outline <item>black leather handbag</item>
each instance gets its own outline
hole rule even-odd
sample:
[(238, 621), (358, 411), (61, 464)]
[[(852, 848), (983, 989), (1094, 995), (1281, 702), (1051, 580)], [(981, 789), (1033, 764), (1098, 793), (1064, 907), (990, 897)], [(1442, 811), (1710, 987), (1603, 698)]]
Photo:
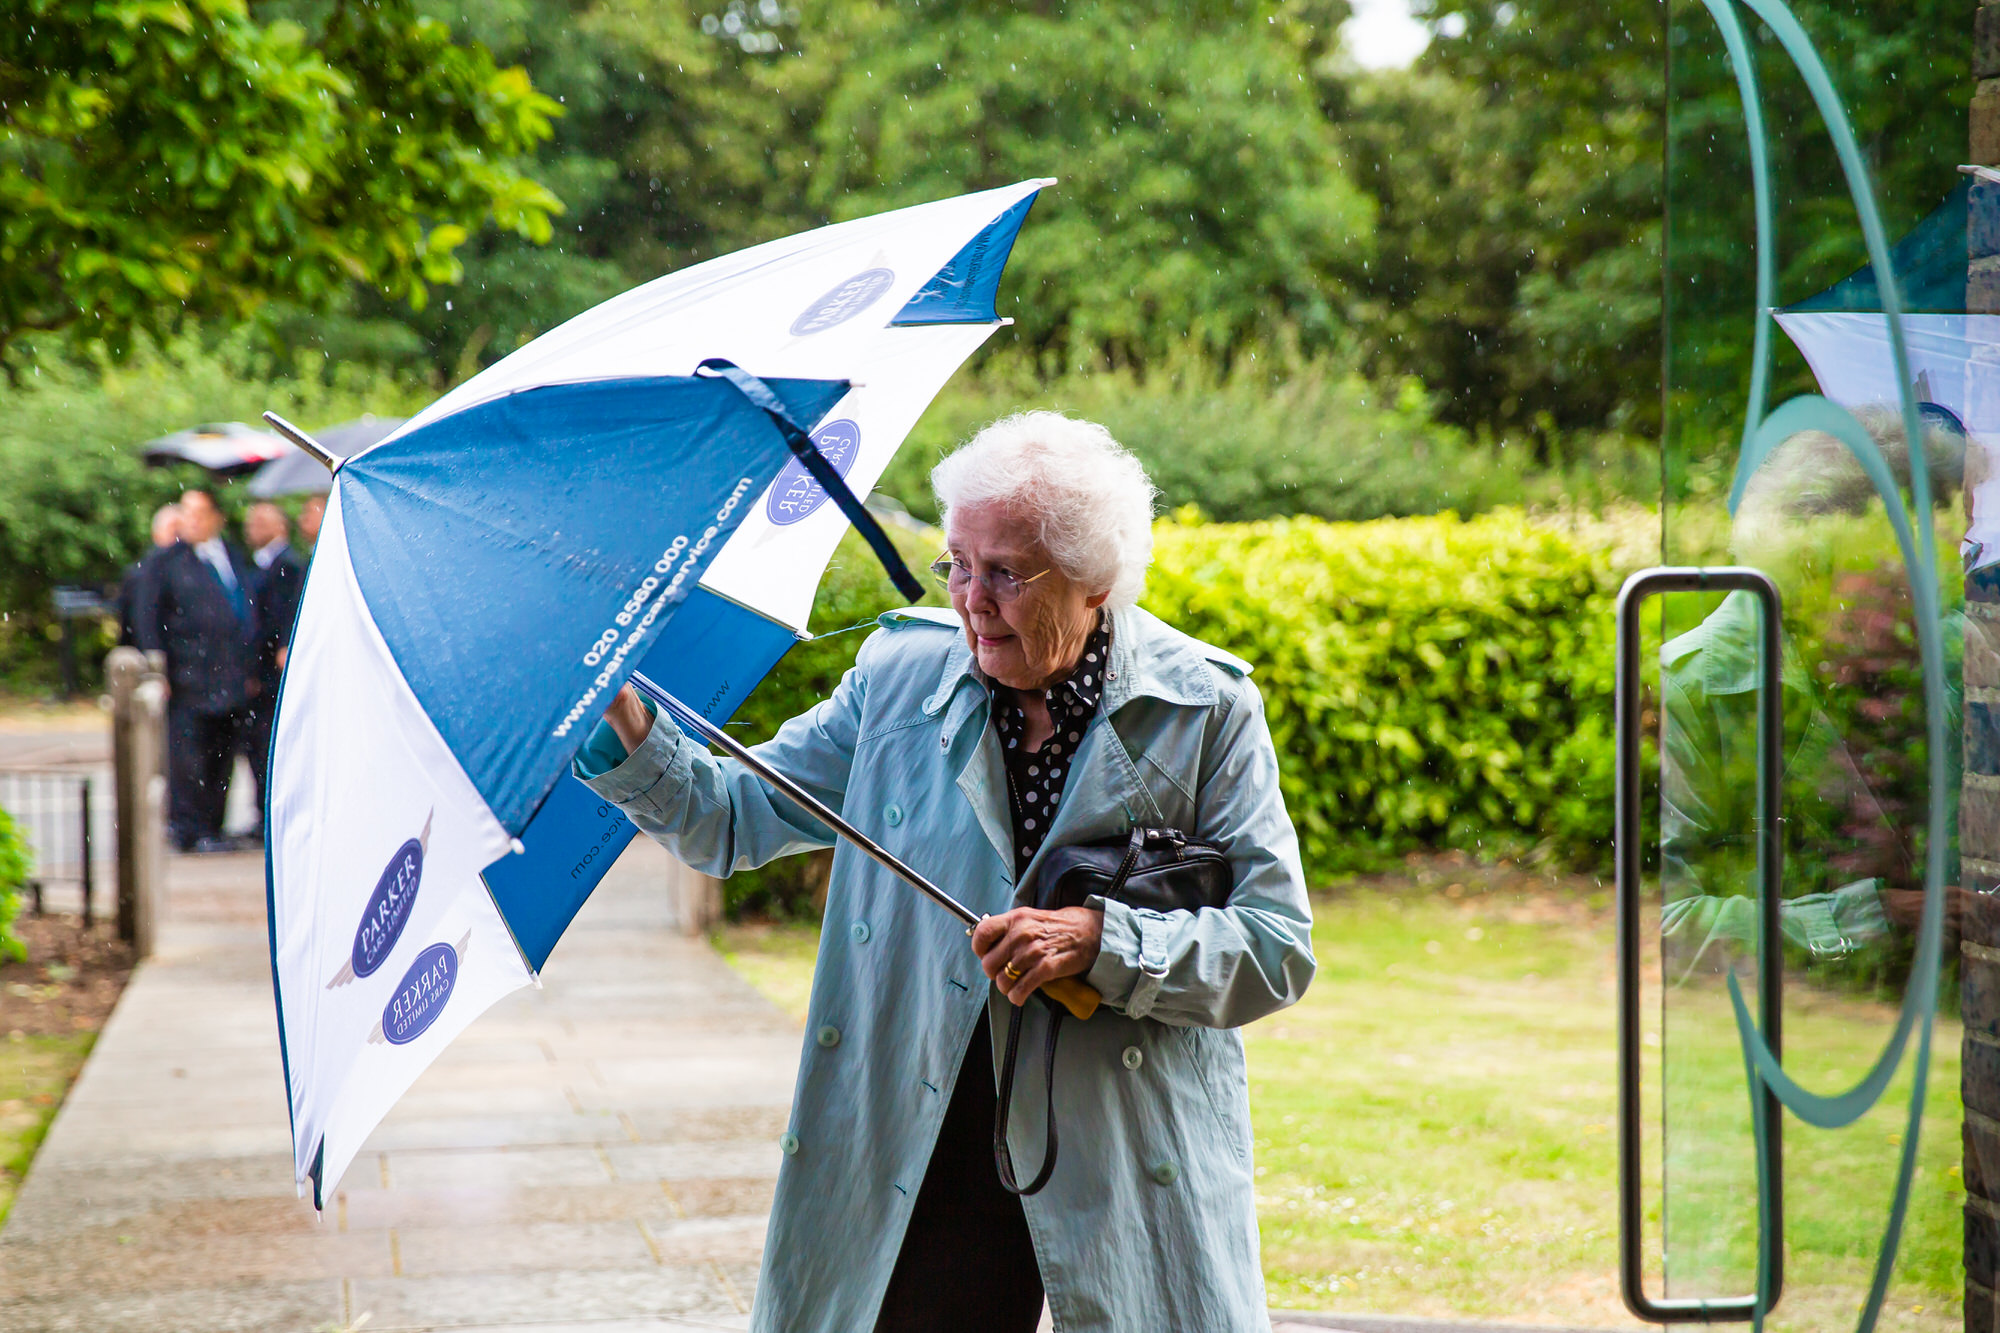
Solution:
[[(1193, 911), (1226, 904), (1233, 886), (1229, 865), (1219, 846), (1177, 830), (1134, 827), (1127, 836), (1051, 849), (1040, 868), (1032, 906), (1048, 911), (1081, 905), (1094, 895), (1155, 912)], [(1052, 1013), (1045, 1046), (1046, 1144), (1041, 1169), (1026, 1186), (1018, 1185), (1006, 1139), (1023, 1011), (1017, 1007), (1011, 1014), (999, 1086), (994, 1135), (994, 1161), (1003, 1187), (1017, 1196), (1037, 1193), (1047, 1184), (1057, 1159), (1058, 1141), (1053, 1102), (1053, 1077), (1057, 1040), (1065, 1011), (1044, 999)]]

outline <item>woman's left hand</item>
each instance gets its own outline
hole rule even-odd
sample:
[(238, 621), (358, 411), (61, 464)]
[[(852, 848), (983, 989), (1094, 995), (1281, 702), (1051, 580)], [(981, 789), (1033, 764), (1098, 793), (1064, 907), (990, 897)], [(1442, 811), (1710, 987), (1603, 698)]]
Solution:
[(1100, 951), (1103, 922), (1103, 912), (1083, 906), (1050, 911), (1022, 907), (981, 920), (972, 932), (972, 946), (986, 974), (1014, 1005), (1022, 1005), (1045, 983), (1056, 978), (1084, 973), (1093, 965)]

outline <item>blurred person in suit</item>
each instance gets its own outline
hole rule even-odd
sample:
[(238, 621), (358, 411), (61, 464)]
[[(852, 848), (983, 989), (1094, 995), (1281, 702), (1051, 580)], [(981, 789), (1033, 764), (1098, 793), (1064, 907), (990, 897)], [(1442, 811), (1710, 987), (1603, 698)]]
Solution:
[(308, 553), (316, 546), (328, 498), (323, 494), (312, 494), (307, 497), (301, 506), (297, 526), (299, 536)]
[(182, 497), (180, 540), (158, 555), (152, 576), (141, 583), (134, 620), (139, 648), (166, 653), (168, 688), (169, 831), (182, 851), (230, 851), (222, 832), (227, 788), (246, 707), (257, 690), (255, 581), (251, 561), (223, 536), (224, 518), (209, 492), (189, 489)]
[(278, 505), (266, 502), (253, 505), (245, 515), (244, 532), (253, 565), (253, 601), (257, 632), (255, 683), (257, 687), (246, 708), (241, 745), (255, 781), (261, 826), (271, 728), (275, 710), (278, 687), (305, 578), (305, 563), (289, 544), (289, 521)]
[(151, 521), (152, 550), (127, 569), (121, 580), (117, 596), (120, 646), (135, 646), (137, 642), (135, 619), (142, 582), (150, 576), (159, 556), (179, 540), (180, 509), (177, 504), (166, 504), (155, 511)]

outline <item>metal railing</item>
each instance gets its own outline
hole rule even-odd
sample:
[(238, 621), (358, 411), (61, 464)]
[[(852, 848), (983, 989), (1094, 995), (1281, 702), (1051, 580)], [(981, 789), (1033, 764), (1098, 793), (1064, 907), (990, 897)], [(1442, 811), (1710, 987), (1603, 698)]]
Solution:
[(54, 907), (57, 885), (68, 890), (86, 925), (93, 919), (100, 876), (98, 861), (112, 850), (114, 831), (112, 804), (101, 787), (103, 777), (88, 772), (0, 770), (0, 808), (11, 817), (33, 858), (26, 886), (30, 909), (39, 915)]

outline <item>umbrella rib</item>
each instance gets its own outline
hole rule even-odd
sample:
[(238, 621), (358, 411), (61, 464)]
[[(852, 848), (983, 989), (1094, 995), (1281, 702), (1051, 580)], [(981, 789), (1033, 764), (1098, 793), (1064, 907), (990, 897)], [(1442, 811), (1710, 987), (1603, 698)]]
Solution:
[(629, 679), (634, 687), (677, 720), (745, 766), (760, 779), (840, 835), (905, 882), (953, 914), (970, 928), (983, 918), (874, 841), (793, 780), (776, 770), (745, 746), (640, 672), (634, 672)]

